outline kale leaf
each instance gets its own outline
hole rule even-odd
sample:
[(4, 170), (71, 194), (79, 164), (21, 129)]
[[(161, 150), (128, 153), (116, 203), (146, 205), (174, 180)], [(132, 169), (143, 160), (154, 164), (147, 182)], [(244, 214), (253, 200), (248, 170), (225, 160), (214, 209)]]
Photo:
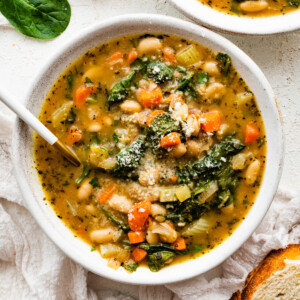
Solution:
[(167, 244), (159, 243), (161, 244), (142, 244), (138, 245), (138, 247), (146, 251), (147, 251), (148, 254), (151, 254), (155, 252), (162, 251), (170, 251), (175, 253), (176, 254), (181, 255), (186, 253), (184, 251), (180, 251), (171, 246)]
[(129, 90), (133, 83), (133, 80), (136, 74), (136, 71), (135, 71), (131, 73), (127, 78), (120, 81), (114, 85), (109, 94), (108, 101), (109, 104), (111, 104), (125, 100), (129, 93)]
[(168, 214), (164, 216), (167, 220), (170, 220), (176, 223), (188, 223), (198, 219), (205, 213), (210, 210), (210, 206), (206, 203), (200, 203), (197, 197), (193, 197), (183, 202), (177, 201), (171, 204), (172, 206), (172, 213)]
[(197, 98), (198, 96), (198, 95), (193, 85), (192, 81), (194, 74), (194, 72), (190, 72), (190, 73), (182, 78), (179, 84), (177, 91), (180, 91), (189, 93), (193, 98)]
[(175, 257), (176, 255), (176, 254), (170, 251), (161, 251), (153, 253), (149, 255), (148, 256), (148, 264), (150, 271), (155, 272), (159, 271), (165, 264), (168, 260)]
[(144, 136), (140, 136), (137, 140), (127, 147), (122, 149), (117, 155), (116, 157), (117, 161), (117, 166), (111, 171), (112, 175), (125, 178), (133, 175), (135, 175), (131, 173), (139, 166), (140, 161), (144, 155), (146, 149), (145, 138)]
[(128, 232), (130, 229), (128, 225), (129, 224), (127, 224), (113, 215), (113, 214), (104, 208), (105, 207), (100, 206), (100, 208), (103, 213), (110, 221), (116, 225), (125, 232)]
[(165, 64), (159, 61), (152, 61), (154, 62), (150, 62), (147, 66), (147, 76), (152, 79), (157, 83), (163, 83), (166, 81), (171, 80), (171, 79), (173, 75), (173, 70), (170, 68)]
[(182, 129), (180, 124), (172, 119), (169, 113), (165, 113), (157, 116), (152, 120), (151, 124), (146, 130), (147, 140), (150, 145), (153, 154), (154, 154), (158, 157), (162, 156), (164, 152), (164, 150), (160, 145), (160, 139), (169, 133), (173, 132), (177, 132), (182, 134)]
[(177, 175), (180, 183), (187, 183), (193, 180), (201, 180), (205, 181), (214, 177), (219, 170), (225, 165), (227, 165), (232, 156), (242, 151), (245, 147), (241, 142), (241, 141), (232, 137), (227, 137), (226, 139), (215, 145), (213, 147), (205, 157), (199, 161), (191, 165), (187, 165), (183, 167), (178, 169)]
[(218, 53), (216, 57), (216, 60), (220, 62), (219, 66), (223, 75), (227, 76), (230, 70), (231, 64), (231, 57), (229, 55), (222, 53)]
[(124, 267), (128, 272), (132, 273), (136, 271), (138, 267), (138, 263), (134, 263), (130, 264), (126, 264)]

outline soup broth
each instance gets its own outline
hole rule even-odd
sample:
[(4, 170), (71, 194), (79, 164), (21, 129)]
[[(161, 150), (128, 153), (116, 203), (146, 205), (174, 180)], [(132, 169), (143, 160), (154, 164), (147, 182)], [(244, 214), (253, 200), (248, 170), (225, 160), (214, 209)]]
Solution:
[(283, 0), (252, 0), (248, 1), (226, 0), (198, 0), (203, 3), (210, 6), (215, 9), (228, 14), (232, 14), (241, 16), (256, 17), (268, 17), (272, 16), (285, 14), (289, 12), (293, 11), (299, 8), (300, 1), (296, 0), (295, 1)]
[(131, 36), (112, 41), (90, 50), (70, 65), (54, 84), (43, 105), (39, 118), (57, 137), (75, 151), (82, 163), (80, 169), (71, 165), (39, 136), (35, 137), (35, 156), (36, 168), (45, 193), (45, 198), (51, 205), (60, 219), (73, 231), (75, 236), (91, 245), (91, 251), (99, 251), (113, 269), (123, 268), (132, 273), (140, 264), (149, 266), (151, 271), (158, 271), (168, 264), (203, 255), (224, 241), (242, 221), (253, 204), (261, 183), (265, 165), (266, 141), (263, 121), (254, 95), (233, 66), (230, 57), (224, 53), (216, 53), (198, 44), (177, 37), (149, 34), (142, 36)]

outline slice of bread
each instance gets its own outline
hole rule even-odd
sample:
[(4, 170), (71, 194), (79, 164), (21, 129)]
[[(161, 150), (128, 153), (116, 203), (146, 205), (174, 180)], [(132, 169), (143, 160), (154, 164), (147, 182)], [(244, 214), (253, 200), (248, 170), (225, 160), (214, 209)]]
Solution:
[(250, 272), (245, 282), (245, 285), (242, 292), (238, 291), (232, 295), (231, 300), (300, 300), (300, 244), (293, 244), (284, 249), (275, 250), (271, 251), (259, 265)]

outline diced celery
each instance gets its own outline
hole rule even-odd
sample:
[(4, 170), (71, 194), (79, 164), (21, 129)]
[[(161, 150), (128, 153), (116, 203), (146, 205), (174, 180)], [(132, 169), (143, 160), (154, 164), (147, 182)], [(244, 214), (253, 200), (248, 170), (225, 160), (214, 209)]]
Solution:
[(180, 202), (182, 202), (190, 198), (191, 196), (191, 191), (187, 185), (183, 185), (178, 187), (175, 189), (176, 198), (177, 197)]
[(103, 161), (108, 158), (109, 154), (107, 150), (104, 148), (95, 146), (91, 146), (90, 149), (89, 156), (89, 160), (91, 164), (97, 167), (99, 167), (99, 164)]
[(115, 258), (119, 260), (121, 262), (123, 262), (129, 259), (130, 257), (130, 252), (122, 247), (118, 245), (109, 243), (107, 244), (101, 244), (99, 248), (100, 248), (100, 252), (103, 258)]
[(191, 65), (196, 63), (200, 61), (201, 60), (201, 56), (195, 45), (189, 45), (189, 46), (180, 51), (176, 54), (176, 58), (179, 63), (186, 65)]
[(109, 258), (114, 256), (122, 249), (121, 246), (120, 246), (113, 244), (109, 243), (107, 244), (101, 244), (100, 247), (100, 252), (103, 258)]
[(203, 217), (193, 222), (189, 225), (185, 227), (181, 233), (181, 235), (185, 237), (197, 235), (201, 234), (206, 233), (209, 228), (210, 228), (212, 224), (208, 220)]
[(111, 170), (115, 168), (117, 164), (117, 162), (116, 158), (113, 157), (109, 157), (98, 163), (98, 167), (106, 170)]
[(241, 92), (243, 93), (239, 93), (236, 95), (236, 99), (235, 99), (237, 104), (239, 105), (243, 105), (250, 101), (253, 97), (253, 93), (251, 92)]
[(93, 95), (89, 96), (86, 100), (87, 103), (92, 103), (93, 104), (98, 103), (98, 100), (96, 95), (94, 96)]
[(176, 188), (172, 187), (173, 188), (161, 188), (159, 192), (160, 200), (160, 202), (170, 202), (177, 201), (177, 198), (175, 194)]
[(54, 112), (52, 114), (52, 118), (51, 116), (52, 122), (53, 127), (57, 127), (62, 124), (60, 123), (66, 120), (71, 109), (73, 105), (73, 102), (71, 101), (65, 103)]

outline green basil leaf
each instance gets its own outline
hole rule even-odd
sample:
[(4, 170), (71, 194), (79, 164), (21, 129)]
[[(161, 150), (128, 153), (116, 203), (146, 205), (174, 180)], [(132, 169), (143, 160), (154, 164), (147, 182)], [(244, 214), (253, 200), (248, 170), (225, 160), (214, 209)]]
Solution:
[(0, 0), (0, 11), (13, 26), (21, 33), (28, 36), (40, 39), (51, 39), (60, 35), (67, 27), (69, 23), (71, 15), (71, 9), (67, 0)]

